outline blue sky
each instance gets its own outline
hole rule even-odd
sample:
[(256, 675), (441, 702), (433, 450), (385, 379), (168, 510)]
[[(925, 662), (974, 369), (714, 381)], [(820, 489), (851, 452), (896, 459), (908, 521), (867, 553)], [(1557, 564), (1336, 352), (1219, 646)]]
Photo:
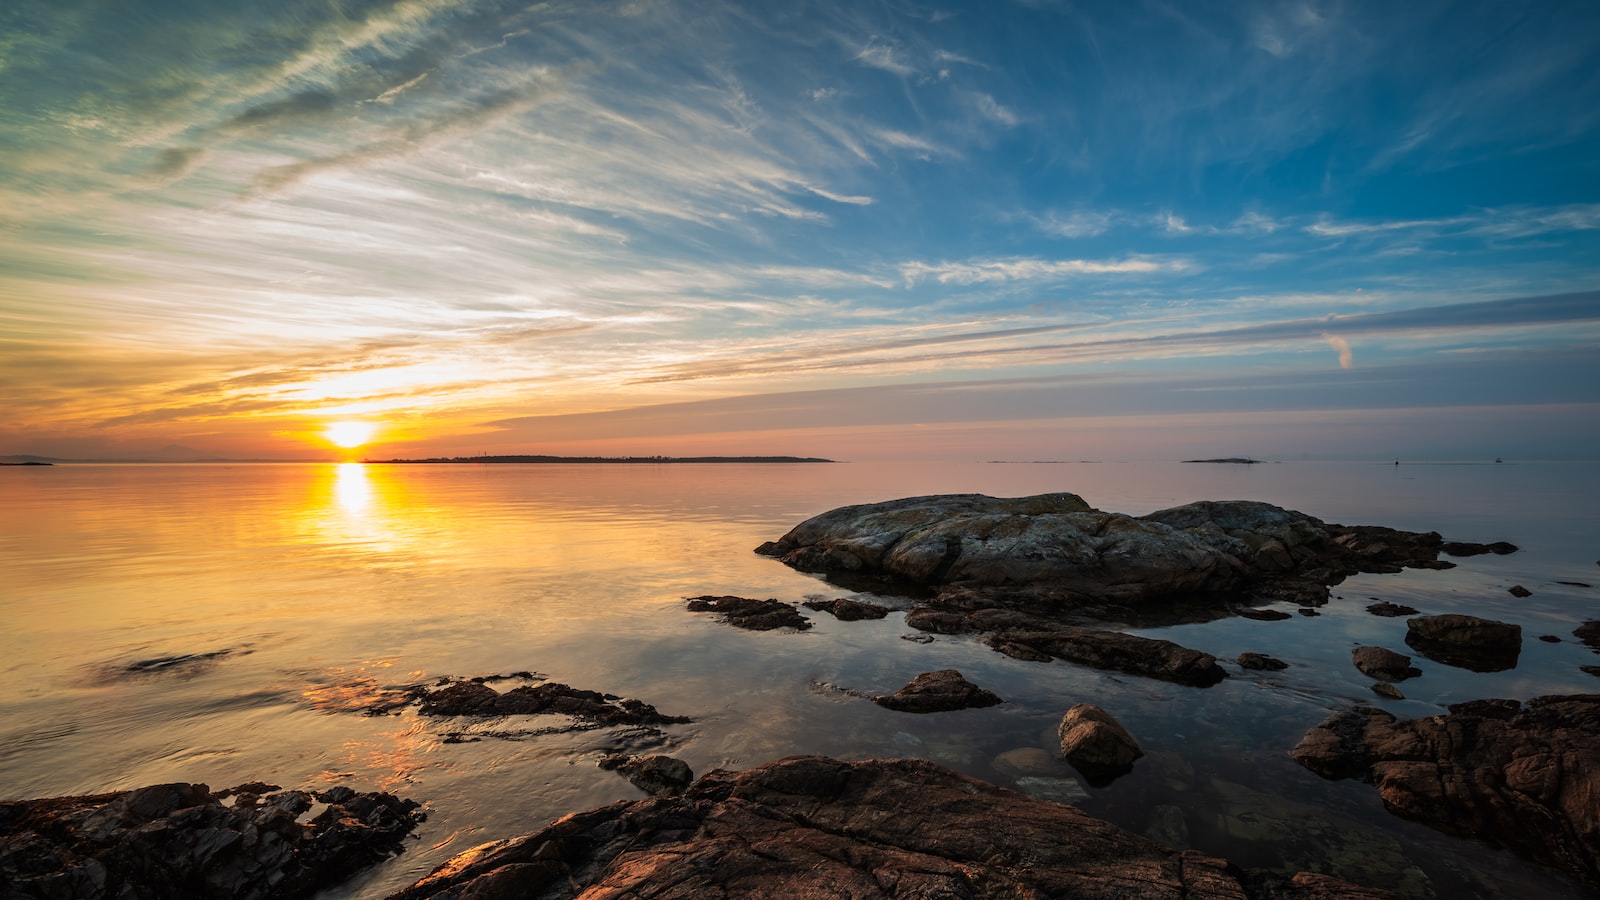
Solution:
[(328, 453), (323, 429), (346, 420), (373, 425), (373, 453), (802, 453), (835, 457), (1062, 458), (1595, 456), (1600, 437), (1600, 26), (1594, 3), (873, 3), (473, 2), (12, 2), (0, 11), (0, 287), (0, 453), (307, 457)]

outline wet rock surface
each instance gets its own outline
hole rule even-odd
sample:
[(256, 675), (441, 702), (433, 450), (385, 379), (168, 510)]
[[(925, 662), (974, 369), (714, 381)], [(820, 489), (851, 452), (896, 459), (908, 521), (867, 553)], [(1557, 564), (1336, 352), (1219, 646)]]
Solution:
[(1368, 605), (1366, 608), (1369, 613), (1376, 616), (1390, 618), (1417, 615), (1419, 610), (1404, 604), (1398, 604), (1387, 601), (1381, 601)]
[(1593, 889), (1600, 890), (1600, 694), (1539, 697), (1524, 705), (1512, 700), (1482, 700), (1450, 706), (1449, 714), (1404, 721), (1380, 709), (1360, 708), (1337, 714), (1306, 734), (1290, 755), (1304, 766), (1328, 779), (1352, 778), (1375, 784), (1388, 810), (1453, 835), (1483, 841), (1572, 874)]
[(1067, 711), (1058, 727), (1061, 756), (1086, 777), (1092, 785), (1103, 785), (1131, 770), (1135, 761), (1144, 755), (1132, 735), (1105, 710), (1093, 704), (1076, 704)]
[(1407, 619), (1406, 643), (1425, 657), (1445, 664), (1480, 672), (1494, 672), (1515, 668), (1521, 652), (1522, 637), (1519, 625), (1460, 614), (1433, 615)]
[[(1445, 568), (1454, 564), (1437, 559), (1444, 543), (1437, 533), (1413, 533), (1378, 527), (1332, 525), (1305, 514), (1254, 501), (1202, 501), (1137, 517), (1095, 510), (1075, 494), (1058, 493), (1007, 499), (974, 494), (928, 496), (837, 508), (802, 522), (779, 539), (756, 549), (800, 570), (847, 578), (877, 577), (924, 588), (962, 587), (988, 594), (1000, 605), (1100, 617), (1165, 601), (1210, 596), (1235, 605), (1240, 596), (1318, 605), (1327, 601), (1327, 587), (1356, 572), (1397, 572), (1406, 567)], [(1451, 544), (1463, 553), (1483, 545)]]
[(682, 797), (622, 803), (566, 817), (538, 833), (481, 847), (460, 856), (391, 900), (461, 897), (494, 900), (588, 896), (687, 898), (742, 896), (833, 898), (1029, 897), (1270, 898), (1376, 898), (1394, 896), (1309, 872), (1283, 876), (1244, 871), (1203, 853), (1174, 851), (1066, 806), (1004, 790), (920, 760), (880, 760), (850, 763), (819, 757), (790, 757), (740, 773), (714, 772), (700, 779)]
[(993, 706), (1003, 702), (999, 696), (968, 681), (955, 668), (923, 673), (891, 695), (879, 695), (872, 698), (873, 702), (888, 709), (912, 713), (932, 713)]
[(688, 599), (687, 604), (689, 611), (714, 613), (727, 624), (747, 630), (765, 631), (786, 628), (801, 630), (809, 629), (812, 624), (791, 605), (774, 599), (761, 600), (731, 596), (702, 596)]
[[(113, 898), (132, 900), (167, 898), (236, 898), (258, 900), (307, 897), (401, 851), (403, 839), (423, 818), (416, 803), (385, 793), (358, 793), (344, 786), (320, 792), (278, 790), (277, 786), (255, 783), (213, 794), (205, 784), (173, 783), (108, 794), (0, 803), (0, 896), (11, 897)], [(326, 805), (312, 819), (300, 821), (318, 803)]]

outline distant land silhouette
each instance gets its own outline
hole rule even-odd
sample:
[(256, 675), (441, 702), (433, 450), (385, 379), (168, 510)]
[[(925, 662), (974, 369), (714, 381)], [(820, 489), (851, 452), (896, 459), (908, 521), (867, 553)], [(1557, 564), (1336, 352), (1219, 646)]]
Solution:
[(1233, 457), (1232, 458), (1197, 459), (1187, 460), (1183, 460), (1184, 463), (1204, 463), (1227, 464), (1258, 464), (1263, 461), (1250, 458)]
[(617, 464), (706, 463), (833, 463), (832, 459), (786, 456), (712, 456), (690, 457), (649, 456), (637, 457), (580, 457), (541, 455), (482, 455), (467, 457), (440, 457), (411, 459), (363, 460), (370, 463), (411, 464), (509, 463), (596, 463)]

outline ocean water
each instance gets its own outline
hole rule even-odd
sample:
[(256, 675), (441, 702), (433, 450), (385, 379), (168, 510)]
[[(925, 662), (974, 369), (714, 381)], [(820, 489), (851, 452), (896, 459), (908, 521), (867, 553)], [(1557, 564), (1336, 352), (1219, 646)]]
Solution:
[[(169, 781), (389, 790), (425, 803), (430, 815), (404, 853), (329, 894), (381, 898), (474, 844), (532, 831), (565, 814), (642, 794), (595, 763), (608, 749), (672, 753), (701, 773), (807, 752), (854, 758), (917, 756), (1032, 794), (1066, 800), (1130, 829), (1258, 867), (1320, 870), (1420, 897), (1580, 897), (1573, 885), (1499, 851), (1389, 816), (1369, 785), (1325, 781), (1293, 764), (1286, 751), (1332, 711), (1367, 702), (1409, 719), (1467, 699), (1597, 691), (1600, 682), (1578, 668), (1600, 660), (1570, 634), (1600, 608), (1600, 463), (1517, 462), (1455, 465), (1383, 461), (1205, 465), (1173, 463), (714, 465), (78, 465), (0, 470), (0, 799), (101, 792)], [(932, 493), (978, 492), (1007, 497), (1065, 489), (1104, 509), (1139, 514), (1199, 499), (1261, 499), (1336, 522), (1439, 531), (1448, 539), (1515, 542), (1518, 554), (1460, 559), (1456, 569), (1351, 577), (1317, 616), (1268, 622), (1240, 619), (1140, 630), (1230, 659), (1249, 649), (1290, 662), (1281, 673), (1241, 672), (1212, 689), (1188, 688), (1070, 665), (1018, 662), (963, 636), (911, 643), (902, 615), (848, 624), (808, 610), (812, 631), (744, 633), (685, 610), (684, 598), (707, 593), (799, 600), (846, 595), (906, 607), (907, 600), (846, 591), (751, 552), (805, 518), (840, 505)], [(572, 729), (558, 716), (466, 723), (358, 711), (383, 689), (441, 678), (521, 673), (642, 700), (694, 722), (660, 729)], [(1374, 598), (1412, 605), (1424, 613), (1464, 612), (1522, 624), (1525, 645), (1516, 670), (1479, 674), (1416, 659), (1425, 675), (1400, 685), (1408, 700), (1382, 700), (1349, 662), (1353, 645), (1374, 643), (1403, 652), (1404, 621), (1366, 613)], [(1060, 715), (1075, 702), (1098, 702), (1127, 726), (1147, 752), (1132, 773), (1103, 788), (1088, 786), (1051, 754)], [(921, 671), (953, 667), (1008, 701), (991, 709), (921, 716), (885, 711), (857, 695), (892, 692)]]

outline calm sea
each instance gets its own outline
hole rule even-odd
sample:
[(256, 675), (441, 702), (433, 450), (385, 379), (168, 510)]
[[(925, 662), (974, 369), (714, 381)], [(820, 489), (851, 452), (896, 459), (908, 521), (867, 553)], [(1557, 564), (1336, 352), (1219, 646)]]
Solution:
[[(0, 692), (0, 798), (92, 793), (181, 779), (222, 787), (259, 779), (293, 787), (383, 788), (426, 803), (431, 815), (407, 852), (346, 886), (335, 896), (382, 897), (471, 845), (536, 829), (560, 815), (641, 794), (595, 763), (608, 748), (674, 754), (701, 773), (806, 752), (848, 758), (921, 755), (998, 784), (1065, 800), (1131, 829), (1259, 867), (1324, 870), (1419, 896), (1572, 896), (1578, 891), (1506, 856), (1389, 816), (1369, 786), (1322, 781), (1288, 760), (1287, 749), (1335, 708), (1376, 703), (1406, 718), (1437, 713), (1447, 702), (1600, 690), (1579, 665), (1599, 662), (1570, 632), (1600, 611), (1600, 585), (1600, 463), (1420, 464), (1383, 462), (1204, 465), (1174, 463), (715, 465), (80, 465), (0, 469), (0, 593), (5, 691)], [(901, 616), (848, 624), (814, 613), (810, 632), (744, 633), (684, 610), (684, 597), (710, 593), (784, 599), (854, 595), (751, 552), (804, 518), (840, 505), (932, 493), (978, 492), (1007, 497), (1065, 489), (1100, 508), (1138, 514), (1198, 499), (1258, 499), (1338, 522), (1441, 531), (1448, 539), (1515, 542), (1518, 554), (1460, 559), (1458, 569), (1351, 578), (1318, 616), (1267, 622), (1238, 619), (1144, 631), (1231, 659), (1244, 650), (1266, 652), (1292, 663), (1283, 673), (1241, 673), (1212, 689), (1187, 688), (1069, 665), (1017, 662), (962, 636), (912, 643)], [(442, 724), (414, 712), (367, 717), (353, 710), (380, 687), (518, 671), (644, 701), (695, 721), (654, 737), (634, 729), (562, 731), (559, 720)], [(1406, 701), (1380, 700), (1350, 663), (1351, 646), (1374, 643), (1404, 652), (1404, 621), (1366, 613), (1374, 597), (1431, 613), (1467, 612), (1522, 624), (1526, 644), (1516, 670), (1481, 675), (1419, 660), (1425, 676), (1403, 683)], [(1128, 726), (1147, 752), (1133, 773), (1105, 788), (1088, 788), (1049, 754), (1062, 711), (1080, 701), (1099, 703)], [(880, 709), (849, 692), (889, 693), (922, 671), (953, 667), (1009, 701), (996, 708), (920, 717)], [(1534, 593), (1521, 601), (1506, 591), (1518, 583)]]

